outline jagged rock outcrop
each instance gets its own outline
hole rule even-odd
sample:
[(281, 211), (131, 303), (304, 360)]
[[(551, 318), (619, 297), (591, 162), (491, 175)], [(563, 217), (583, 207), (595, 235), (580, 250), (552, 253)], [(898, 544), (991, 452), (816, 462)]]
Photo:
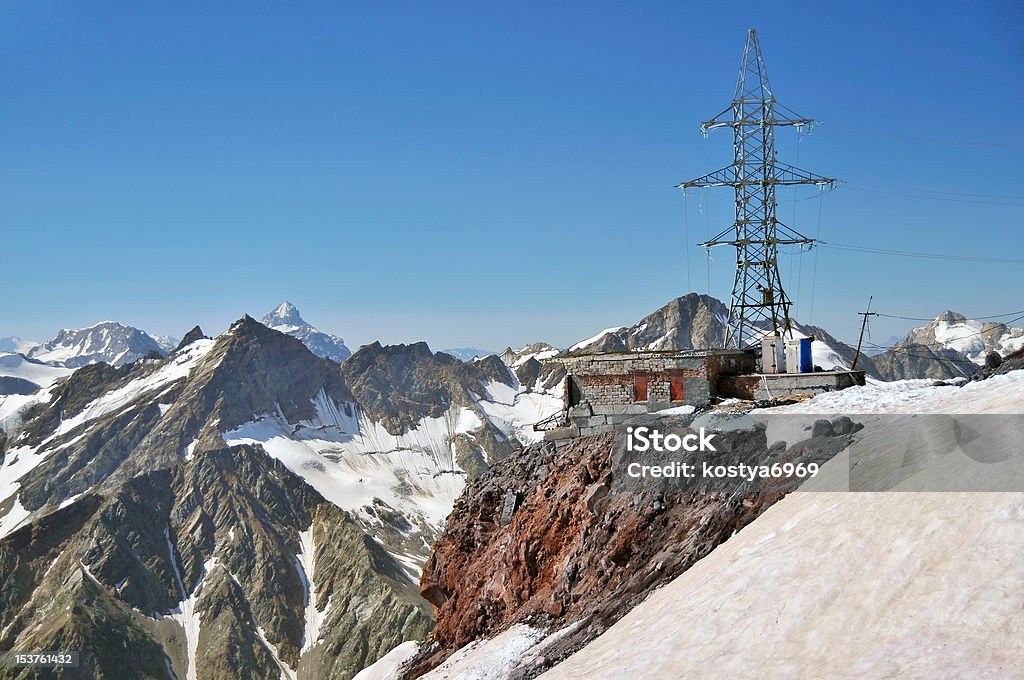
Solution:
[(188, 331), (179, 343), (175, 347), (173, 351), (177, 352), (198, 340), (204, 339), (208, 339), (203, 332), (200, 326), (198, 324)]
[(444, 353), (432, 353), (426, 343), (388, 346), (376, 342), (362, 347), (342, 365), (342, 372), (356, 399), (367, 416), (383, 425), (388, 432), (396, 435), (418, 425), (424, 418), (441, 418), (452, 412), (452, 407), (462, 407), (475, 414), (481, 423), (481, 428), (472, 434), (454, 433), (455, 462), (472, 477), (482, 473), (489, 464), (506, 457), (519, 448), (519, 444), (493, 425), (479, 406), (479, 401), (488, 397), (486, 385), (492, 381), (510, 385), (510, 372), (499, 362), (464, 362)]
[(1024, 347), (1010, 354), (1005, 357), (1001, 357), (998, 353), (993, 352), (988, 355), (985, 366), (979, 370), (972, 376), (972, 380), (982, 380), (997, 375), (1003, 375), (1012, 371), (1020, 370), (1024, 370)]
[[(629, 493), (615, 488), (611, 461), (612, 435), (582, 437), (560, 448), (542, 443), (496, 466), (464, 490), (422, 574), (420, 585), (423, 596), (437, 607), (437, 626), (430, 642), (409, 667), (407, 677), (417, 677), (469, 642), (495, 633), (517, 622), (556, 627), (573, 622), (584, 622), (546, 652), (548, 663), (557, 660), (606, 628), (658, 586), (691, 566), (793, 488), (793, 484), (767, 480), (745, 493)], [(818, 438), (810, 438), (779, 454), (779, 461), (824, 462), (848, 444), (849, 428), (829, 428)], [(753, 432), (747, 444), (754, 450), (770, 452), (764, 431)], [(679, 424), (689, 420), (672, 417), (660, 422)]]

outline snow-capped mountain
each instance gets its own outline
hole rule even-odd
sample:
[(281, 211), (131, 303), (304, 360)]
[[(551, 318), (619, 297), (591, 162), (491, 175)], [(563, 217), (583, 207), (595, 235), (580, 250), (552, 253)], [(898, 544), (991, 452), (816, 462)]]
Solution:
[(83, 329), (65, 329), (60, 331), (54, 339), (30, 349), (27, 356), (56, 366), (75, 368), (92, 363), (103, 362), (119, 367), (155, 353), (164, 357), (167, 352), (156, 339), (139, 329), (111, 321), (105, 321)]
[(54, 382), (71, 374), (73, 369), (58, 367), (28, 358), (21, 354), (11, 353), (0, 353), (0, 395), (9, 394), (29, 395), (39, 389), (51, 386)]
[(470, 347), (463, 347), (459, 348), (442, 349), (440, 351), (455, 357), (462, 361), (469, 361), (478, 358), (485, 357), (492, 354), (496, 354), (496, 352)]
[(298, 309), (289, 302), (285, 301), (264, 317), (261, 321), (265, 326), (299, 339), (316, 355), (339, 363), (351, 356), (351, 352), (341, 338), (318, 330), (303, 319)]
[(24, 354), (28, 353), (31, 349), (39, 344), (38, 342), (23, 339), (17, 336), (0, 337), (0, 352), (19, 353)]
[(1024, 328), (1012, 328), (998, 322), (970, 320), (961, 314), (948, 310), (938, 315), (934, 320), (925, 325), (913, 329), (896, 345), (900, 347), (914, 345), (925, 346), (936, 350), (949, 349), (959, 352), (973, 363), (983, 365), (988, 352), (996, 352), (1002, 356), (1006, 356), (1024, 347)]
[[(133, 649), (132, 668), (157, 669), (149, 676), (230, 677), (241, 667), (260, 677), (348, 677), (407, 641), (423, 639), (434, 625), (434, 611), (420, 595), (436, 606), (443, 653), (499, 623), (568, 619), (587, 609), (608, 626), (641, 594), (698, 560), (765, 509), (723, 498), (665, 508), (659, 501), (604, 501), (607, 451), (595, 440), (555, 451), (531, 426), (562, 409), (564, 368), (544, 361), (560, 352), (544, 342), (464, 362), (422, 344), (364, 346), (340, 364), (317, 355), (299, 338), (268, 328), (267, 321), (291, 330), (307, 325), (294, 307), (282, 305), (261, 324), (245, 316), (215, 339), (194, 327), (168, 356), (114, 366), (90, 362), (71, 372), (10, 354), (8, 373), (41, 387), (30, 394), (0, 395), (0, 564), (18, 564), (12, 588), (0, 589), (0, 645), (9, 648), (86, 650), (83, 674), (120, 678), (123, 648)], [(724, 304), (696, 295), (675, 300), (638, 323), (597, 341), (598, 346), (662, 349), (711, 345), (724, 330)], [(853, 351), (819, 329), (799, 327), (839, 364)], [(510, 530), (494, 520), (511, 499), (533, 498)], [(537, 590), (527, 566), (558, 575)], [(475, 588), (494, 601), (484, 617), (472, 599)], [(510, 552), (503, 532), (515, 530), (525, 549)], [(496, 556), (509, 562), (500, 583), (492, 579)], [(449, 536), (445, 552), (434, 549), (443, 531)], [(582, 643), (573, 632), (562, 643)]]
[[(417, 579), (434, 538), (466, 482), (540, 437), (529, 426), (561, 408), (559, 385), (546, 392), (538, 380), (526, 386), (496, 356), (465, 364), (424, 344), (363, 347), (341, 366), (313, 354), (301, 341), (245, 317), (213, 340), (196, 327), (168, 358), (115, 367), (97, 362), (75, 370), (68, 378), (30, 396), (0, 397), (0, 564), (18, 563), (17, 586), (0, 592), (2, 644), (37, 649), (72, 647), (83, 650), (83, 673), (92, 677), (163, 677), (236, 677), (240, 667), (255, 677), (348, 677), (404, 640), (423, 638), (432, 626), (431, 608), (417, 596)], [(132, 649), (132, 675), (122, 675), (125, 648)]]
[(158, 343), (165, 353), (170, 353), (181, 341), (180, 339), (169, 335), (162, 335), (160, 336), (154, 336), (154, 340)]

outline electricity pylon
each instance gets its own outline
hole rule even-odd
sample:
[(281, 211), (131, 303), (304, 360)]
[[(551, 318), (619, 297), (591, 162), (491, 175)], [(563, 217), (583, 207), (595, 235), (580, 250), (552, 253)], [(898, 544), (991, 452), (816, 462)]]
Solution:
[(732, 127), (734, 135), (734, 160), (732, 164), (697, 179), (679, 184), (677, 188), (732, 186), (735, 190), (735, 224), (702, 245), (708, 248), (720, 245), (731, 245), (736, 248), (737, 262), (730, 308), (726, 347), (744, 347), (765, 332), (785, 333), (791, 329), (789, 309), (791, 302), (784, 292), (777, 261), (779, 245), (810, 245), (813, 241), (777, 220), (776, 187), (805, 184), (833, 187), (837, 180), (817, 175), (776, 160), (774, 129), (781, 126), (811, 127), (815, 121), (800, 116), (776, 101), (771, 89), (755, 29), (749, 29), (735, 95), (731, 105), (712, 119), (701, 124), (701, 132), (705, 134), (717, 128)]

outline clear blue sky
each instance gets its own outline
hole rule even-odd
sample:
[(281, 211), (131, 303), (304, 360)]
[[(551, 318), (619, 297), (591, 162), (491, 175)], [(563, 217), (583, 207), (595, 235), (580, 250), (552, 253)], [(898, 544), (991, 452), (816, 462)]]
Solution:
[[(731, 195), (720, 188), (703, 208), (700, 194), (684, 200), (672, 186), (729, 162), (731, 141), (724, 130), (704, 142), (696, 127), (730, 100), (747, 27), (758, 28), (774, 90), (782, 103), (826, 123), (800, 142), (787, 132), (778, 144), (783, 158), (850, 183), (823, 198), (800, 201), (783, 191), (779, 215), (805, 233), (836, 242), (945, 253), (1017, 256), (1024, 252), (1024, 201), (959, 196), (979, 203), (921, 199), (863, 190), (863, 186), (1022, 196), (1024, 13), (1019, 2), (854, 3), (620, 2), (535, 3), (417, 2), (360, 3), (58, 2), (33, 0), (0, 5), (0, 334), (45, 339), (59, 330), (111, 318), (160, 334), (181, 334), (197, 321), (214, 333), (245, 312), (258, 316), (288, 298), (318, 327), (340, 334), (351, 344), (427, 340), (434, 347), (473, 345), (491, 349), (543, 339), (562, 346), (611, 325), (629, 324), (679, 294), (709, 287), (704, 252), (686, 244), (731, 224)], [(1020, 265), (983, 265), (860, 255), (821, 249), (816, 268), (806, 254), (785, 274), (801, 320), (822, 324), (844, 339), (855, 337), (857, 314), (872, 293), (879, 311), (930, 317), (948, 306), (978, 316), (1024, 309)], [(721, 249), (711, 269), (711, 294), (728, 300), (733, 255)], [(879, 321), (873, 331), (877, 342), (911, 324)]]

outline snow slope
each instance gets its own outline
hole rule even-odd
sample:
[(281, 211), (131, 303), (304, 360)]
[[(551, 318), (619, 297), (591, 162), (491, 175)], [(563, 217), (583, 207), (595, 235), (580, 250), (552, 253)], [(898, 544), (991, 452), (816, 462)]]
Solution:
[[(1024, 493), (828, 493), (796, 492), (768, 509), (762, 516), (664, 588), (657, 591), (588, 646), (542, 676), (546, 680), (581, 679), (769, 676), (783, 678), (840, 677), (1024, 677), (1024, 592), (1019, 585), (1024, 582)], [(887, 408), (941, 412), (1024, 413), (1024, 371), (960, 388), (929, 388), (924, 380), (862, 388), (859, 397), (850, 390), (804, 402), (807, 412), (840, 412), (851, 406), (869, 407), (871, 393), (890, 397)]]
[(71, 374), (73, 369), (58, 367), (46, 364), (39, 361), (31, 360), (20, 354), (14, 353), (0, 353), (0, 376), (20, 378), (26, 380), (44, 388), (48, 387), (58, 380)]
[(746, 677), (765, 675), (780, 678), (827, 677), (1021, 677), (1024, 673), (1024, 631), (1019, 614), (1024, 605), (1024, 564), (1017, 558), (1024, 547), (1024, 498), (1020, 494), (864, 493), (833, 494), (799, 493), (787, 498), (677, 579), (654, 594), (587, 647), (541, 677), (548, 679), (676, 678), (684, 661), (687, 677)]
[(877, 382), (840, 391), (822, 394), (800, 403), (766, 410), (775, 413), (951, 413), (963, 414), (984, 413), (1024, 413), (1024, 371), (1015, 371), (980, 381), (969, 382), (960, 387), (953, 384), (933, 387), (933, 380), (908, 380), (889, 382)]
[(454, 461), (453, 439), (456, 434), (470, 432), (482, 423), (469, 409), (454, 407), (444, 417), (423, 419), (413, 428), (398, 436), (388, 433), (383, 426), (362, 416), (346, 417), (343, 410), (323, 399), (317, 403), (318, 418), (294, 427), (278, 414), (265, 414), (223, 435), (228, 445), (259, 444), (272, 456), (282, 461), (290, 470), (303, 478), (328, 500), (346, 510), (365, 515), (365, 509), (376, 497), (410, 517), (418, 517), (436, 526), (445, 518), (464, 485), (464, 478)]
[(203, 339), (191, 344), (173, 357), (169, 362), (150, 374), (131, 381), (119, 388), (106, 393), (89, 404), (72, 418), (62, 421), (52, 438), (70, 431), (84, 423), (111, 412), (126, 408), (142, 396), (148, 394), (158, 393), (170, 388), (175, 382), (188, 376), (191, 371), (208, 352), (213, 348), (215, 341), (208, 339)]
[(393, 680), (397, 678), (402, 664), (415, 655), (419, 647), (419, 643), (412, 641), (407, 641), (398, 645), (373, 664), (363, 669), (354, 676), (353, 680)]
[(527, 392), (520, 387), (513, 387), (497, 381), (491, 381), (485, 387), (488, 398), (479, 400), (477, 404), (492, 423), (496, 425), (506, 436), (513, 437), (524, 443), (533, 443), (543, 439), (543, 433), (534, 431), (533, 425), (561, 411), (562, 405), (560, 390), (546, 391), (539, 389)]

